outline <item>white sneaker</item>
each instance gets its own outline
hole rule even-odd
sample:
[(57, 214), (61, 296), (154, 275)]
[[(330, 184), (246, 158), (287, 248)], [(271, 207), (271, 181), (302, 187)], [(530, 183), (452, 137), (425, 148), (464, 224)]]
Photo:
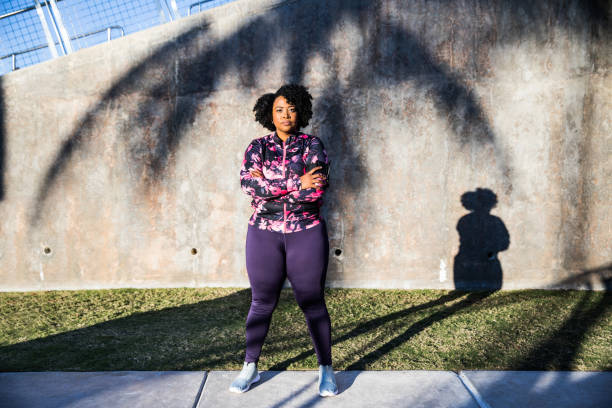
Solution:
[(338, 390), (335, 379), (334, 373), (331, 365), (319, 365), (319, 380), (318, 384), (319, 390), (319, 395), (323, 397), (338, 395)]
[(257, 368), (256, 363), (252, 362), (248, 363), (245, 360), (243, 367), (241, 371), (237, 377), (232, 383), (229, 388), (229, 391), (236, 393), (243, 393), (249, 390), (250, 386), (254, 383), (260, 380), (260, 377)]

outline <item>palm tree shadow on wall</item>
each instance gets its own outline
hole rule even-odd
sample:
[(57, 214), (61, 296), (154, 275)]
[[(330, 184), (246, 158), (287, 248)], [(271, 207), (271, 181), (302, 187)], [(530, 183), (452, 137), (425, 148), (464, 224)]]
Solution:
[[(286, 69), (282, 81), (302, 83), (305, 78), (309, 61), (330, 43), (340, 21), (372, 22), (371, 13), (381, 14), (381, 3), (365, 1), (341, 2), (327, 13), (327, 1), (317, 0), (304, 7), (290, 2), (254, 17), (224, 38), (207, 43), (206, 38), (210, 30), (208, 22), (191, 28), (164, 44), (117, 79), (92, 109), (85, 114), (62, 144), (41, 180), (31, 208), (30, 226), (37, 227), (42, 219), (46, 202), (63, 174), (96, 137), (106, 117), (116, 109), (135, 105), (131, 98), (142, 99), (132, 111), (117, 121), (116, 126), (120, 131), (119, 140), (126, 146), (129, 174), (136, 190), (145, 197), (157, 195), (156, 188), (170, 174), (181, 143), (201, 109), (202, 104), (218, 89), (223, 78), (230, 72), (237, 72), (244, 91), (258, 88), (258, 74), (264, 70), (277, 46), (276, 36), (270, 33), (270, 27), (287, 27), (289, 37)], [(359, 103), (344, 107), (351, 99), (351, 90), (359, 87), (376, 88), (379, 80), (397, 83), (414, 80), (420, 87), (429, 89), (441, 116), (449, 118), (453, 135), (463, 143), (468, 140), (480, 146), (495, 143), (495, 138), (478, 99), (465, 82), (448, 67), (436, 59), (427, 48), (416, 39), (414, 33), (392, 23), (386, 32), (371, 38), (367, 27), (361, 27), (366, 43), (373, 42), (372, 49), (367, 45), (360, 51), (347, 83), (339, 80), (339, 72), (334, 65), (318, 100), (317, 114), (322, 113), (312, 127), (320, 130), (337, 173), (332, 177), (339, 189), (332, 188), (327, 207), (338, 206), (337, 213), (347, 213), (368, 181), (368, 172), (361, 157), (356, 134), (364, 130), (352, 118), (357, 112)], [(396, 42), (397, 52), (378, 53), (387, 34)], [(323, 19), (316, 24), (303, 27), (292, 22), (307, 21), (312, 14)], [(360, 223), (349, 223), (344, 235), (355, 236)], [(507, 169), (502, 176), (508, 186), (511, 172)], [(175, 75), (167, 75), (169, 65), (176, 68)], [(390, 64), (395, 68), (388, 71), (379, 68)], [(257, 52), (252, 52), (252, 44), (258, 44)], [(502, 168), (510, 167), (504, 162)]]
[[(257, 88), (260, 74), (278, 47), (277, 27), (281, 27), (287, 53), (282, 58), (288, 63), (282, 81), (303, 82), (311, 60), (321, 54), (334, 65), (340, 64), (341, 58), (328, 52), (334, 36), (347, 22), (354, 22), (363, 35), (364, 45), (357, 52), (354, 70), (342, 81), (332, 75), (319, 100), (334, 114), (324, 125), (314, 123), (313, 128), (324, 127), (330, 137), (326, 141), (337, 169), (342, 169), (336, 180), (346, 194), (356, 196), (361, 192), (367, 174), (351, 135), (362, 130), (352, 122), (359, 104), (348, 109), (341, 107), (343, 95), (356, 88), (365, 89), (392, 86), (408, 81), (430, 94), (441, 117), (447, 118), (453, 137), (462, 144), (497, 145), (496, 138), (478, 97), (461, 71), (444, 63), (418, 33), (418, 28), (387, 19), (385, 2), (359, 1), (337, 1), (332, 8), (327, 0), (314, 0), (305, 8), (300, 1), (283, 3), (257, 15), (220, 40), (211, 42), (207, 38), (209, 28), (206, 19), (154, 50), (112, 84), (93, 108), (82, 117), (60, 147), (41, 180), (32, 204), (31, 225), (35, 227), (44, 212), (45, 203), (61, 176), (81, 150), (85, 150), (109, 112), (134, 103), (123, 99), (132, 95), (144, 96), (135, 112), (117, 123), (128, 150), (130, 172), (146, 193), (148, 186), (162, 181), (173, 165), (173, 159), (185, 134), (201, 109), (201, 105), (218, 87), (222, 78), (235, 71), (244, 90)], [(498, 35), (499, 27), (496, 23), (487, 24), (474, 32), (474, 44), (501, 46), (535, 35), (538, 41), (546, 42), (550, 24), (579, 33), (588, 24), (591, 28), (590, 36), (606, 38), (611, 34), (605, 1), (579, 2), (569, 9), (564, 2), (538, 2), (514, 0), (505, 7), (497, 7), (480, 0), (469, 6), (483, 15), (482, 21), (518, 21), (517, 29)], [(496, 147), (502, 180), (507, 190), (511, 189), (511, 166), (505, 153)], [(158, 112), (155, 128), (150, 127), (152, 113)], [(377, 15), (381, 24), (371, 25), (372, 15)], [(470, 60), (479, 61), (480, 55), (469, 55)], [(433, 8), (440, 7), (442, 2), (430, 2)], [(406, 13), (410, 13), (410, 5), (405, 5)], [(0, 155), (0, 172), (4, 162)], [(302, 24), (312, 20), (317, 24)], [(0, 196), (4, 190), (0, 183)]]
[[(337, 172), (334, 180), (341, 188), (347, 204), (354, 201), (368, 181), (359, 147), (353, 143), (362, 127), (353, 119), (361, 116), (362, 103), (349, 104), (352, 89), (376, 89), (409, 82), (429, 95), (441, 118), (445, 118), (450, 126), (450, 137), (462, 145), (494, 146), (502, 182), (507, 192), (512, 190), (512, 167), (506, 154), (498, 144), (485, 110), (469, 79), (459, 70), (437, 57), (436, 50), (418, 34), (418, 28), (388, 18), (385, 2), (359, 1), (337, 1), (332, 8), (327, 0), (313, 0), (306, 8), (299, 2), (281, 3), (251, 18), (224, 37), (217, 40), (209, 40), (209, 24), (203, 17), (198, 25), (190, 28), (151, 52), (112, 84), (96, 104), (80, 120), (61, 146), (42, 177), (32, 204), (30, 223), (33, 228), (40, 222), (46, 202), (61, 176), (75, 159), (95, 139), (109, 113), (127, 106), (137, 106), (115, 124), (127, 149), (129, 173), (135, 178), (131, 181), (145, 194), (156, 191), (149, 188), (163, 181), (171, 169), (182, 140), (202, 108), (202, 104), (215, 92), (228, 74), (236, 71), (242, 88), (247, 92), (260, 86), (260, 74), (272, 58), (283, 59), (287, 66), (279, 81), (303, 82), (312, 59), (321, 55), (330, 62), (330, 74), (318, 99), (317, 118), (312, 129), (320, 129)], [(488, 24), (475, 32), (474, 43), (495, 46), (511, 44), (535, 33), (545, 41), (549, 24), (580, 32), (586, 22), (592, 26), (591, 36), (608, 36), (610, 29), (603, 5), (580, 2), (569, 12), (562, 1), (551, 5), (523, 0), (514, 0), (507, 9), (476, 2), (470, 6), (488, 16), (482, 20), (499, 21), (507, 19), (519, 22), (518, 28), (498, 37), (498, 25)], [(338, 74), (342, 58), (330, 51), (329, 45), (347, 22), (353, 22), (364, 38), (363, 47), (357, 49), (353, 71), (342, 80)], [(282, 48), (287, 54), (277, 54), (279, 33), (288, 39)], [(405, 15), (411, 12), (410, 5), (405, 5)], [(478, 55), (469, 55), (476, 63)], [(129, 98), (142, 98), (136, 103)], [(329, 201), (329, 205), (345, 206)], [(434, 8), (441, 5), (431, 1)], [(316, 20), (316, 24), (302, 24)], [(333, 197), (341, 196), (331, 191)], [(360, 228), (356, 222), (352, 228)]]
[[(237, 71), (244, 90), (257, 88), (259, 75), (273, 56), (277, 38), (269, 32), (269, 27), (284, 26), (288, 30), (287, 65), (282, 81), (303, 82), (309, 61), (330, 43), (340, 21), (365, 22), (372, 13), (381, 14), (379, 2), (360, 1), (341, 2), (327, 13), (327, 1), (311, 2), (307, 9), (296, 3), (287, 3), (254, 18), (227, 36), (210, 45), (205, 40), (209, 27), (205, 21), (155, 50), (115, 82), (101, 97), (99, 102), (85, 114), (59, 149), (42, 179), (36, 195), (30, 220), (32, 227), (40, 222), (45, 203), (61, 175), (80, 150), (85, 150), (109, 111), (119, 106), (128, 106), (123, 99), (132, 95), (144, 97), (134, 112), (116, 124), (128, 149), (130, 172), (141, 177), (137, 180), (144, 188), (163, 181), (173, 164), (173, 159), (185, 134), (201, 109), (200, 104), (216, 91), (223, 77), (229, 72)], [(348, 112), (341, 105), (344, 96), (357, 87), (377, 87), (382, 80), (397, 83), (416, 80), (417, 86), (429, 89), (441, 115), (450, 119), (452, 132), (462, 144), (468, 140), (484, 145), (496, 142), (477, 96), (451, 68), (438, 61), (413, 33), (394, 24), (385, 25), (385, 31), (370, 38), (369, 27), (361, 27), (367, 45), (359, 53), (353, 71), (348, 75), (349, 83), (341, 85), (334, 65), (327, 86), (318, 99), (333, 118), (322, 123), (314, 123), (313, 128), (323, 127), (331, 136), (327, 140), (330, 152), (342, 152), (339, 158), (331, 157), (336, 169), (351, 168), (340, 177), (344, 193), (359, 194), (367, 177), (358, 149), (349, 134), (361, 131)], [(307, 21), (310, 13), (324, 20), (315, 25), (300, 26), (291, 22)], [(387, 35), (397, 49), (393, 52), (379, 51)], [(502, 162), (504, 180), (509, 175), (508, 164)], [(176, 75), (165, 75), (170, 66), (176, 66)], [(254, 53), (251, 48), (256, 42), (258, 51)], [(355, 171), (363, 176), (354, 177)], [(393, 68), (384, 71), (383, 66)], [(150, 122), (158, 123), (152, 128)]]
[(497, 254), (507, 249), (510, 243), (510, 239), (508, 231), (500, 218), (489, 213), (497, 204), (497, 197), (492, 190), (478, 187), (475, 191), (467, 192), (461, 196), (461, 203), (470, 212), (459, 219), (456, 228), (459, 234), (460, 245), (459, 251), (454, 260), (454, 280), (455, 288), (461, 290), (468, 290), (481, 289), (494, 290), (501, 289), (503, 280), (503, 270)]

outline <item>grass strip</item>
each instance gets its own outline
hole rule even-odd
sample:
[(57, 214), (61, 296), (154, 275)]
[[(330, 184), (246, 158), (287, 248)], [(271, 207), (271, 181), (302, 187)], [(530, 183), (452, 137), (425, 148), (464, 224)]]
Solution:
[[(469, 292), (434, 290), (394, 290), (326, 289), (326, 302), (331, 316), (334, 368), (340, 370), (354, 369), (381, 370), (452, 370), (475, 369), (510, 370), (612, 370), (612, 294), (606, 292), (529, 290), (486, 292)], [(244, 325), (250, 302), (250, 290), (231, 288), (175, 288), (171, 289), (129, 289), (0, 293), (0, 371), (205, 370), (239, 370), (244, 356)], [(296, 304), (290, 289), (283, 289), (258, 366), (263, 370), (284, 370), (317, 369), (317, 363), (303, 314)]]

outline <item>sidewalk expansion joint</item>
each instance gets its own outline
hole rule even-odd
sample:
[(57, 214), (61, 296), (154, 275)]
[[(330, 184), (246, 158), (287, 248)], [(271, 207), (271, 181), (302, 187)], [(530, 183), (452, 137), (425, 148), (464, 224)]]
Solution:
[(479, 406), (481, 408), (491, 408), (484, 400), (482, 396), (479, 392), (475, 386), (463, 372), (464, 371), (458, 371), (457, 374), (460, 380)]
[(203, 371), (204, 375), (202, 380), (192, 408), (197, 408), (200, 402), (202, 395), (204, 386), (206, 381), (208, 377), (208, 371)]

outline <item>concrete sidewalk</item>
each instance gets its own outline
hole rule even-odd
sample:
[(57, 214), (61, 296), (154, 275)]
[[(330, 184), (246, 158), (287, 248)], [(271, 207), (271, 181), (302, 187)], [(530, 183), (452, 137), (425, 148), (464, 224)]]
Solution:
[(226, 390), (238, 371), (185, 372), (181, 371), (165, 372), (126, 371), (122, 372), (46, 372), (0, 373), (0, 407), (111, 407), (115, 408), (162, 407), (264, 407), (268, 408), (277, 407), (439, 407), (468, 408), (535, 407), (540, 408), (577, 407), (612, 408), (612, 372), (568, 372), (464, 371), (457, 373), (449, 371), (343, 371), (336, 374), (340, 392), (337, 397), (320, 398), (317, 393), (318, 371), (301, 371), (261, 372), (261, 381), (253, 385), (250, 391), (244, 394), (234, 394)]

